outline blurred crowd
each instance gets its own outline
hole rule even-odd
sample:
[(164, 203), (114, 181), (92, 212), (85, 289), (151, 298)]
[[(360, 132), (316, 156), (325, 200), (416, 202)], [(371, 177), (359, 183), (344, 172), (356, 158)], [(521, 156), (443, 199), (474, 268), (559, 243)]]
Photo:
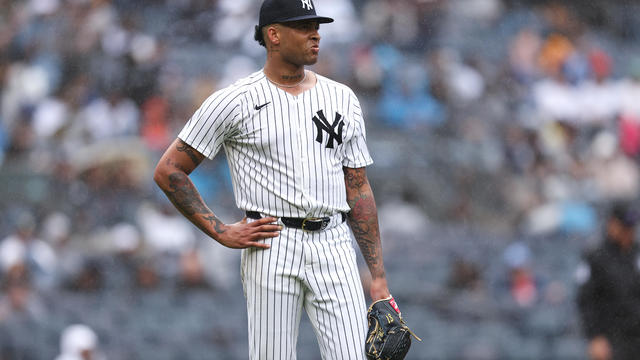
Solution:
[[(322, 55), (313, 70), (352, 86), (364, 106), (369, 142), (376, 165), (369, 170), (387, 233), (422, 239), (426, 224), (471, 224), (482, 232), (504, 231), (515, 236), (588, 235), (598, 231), (600, 208), (612, 200), (637, 198), (640, 187), (640, 59), (637, 55), (640, 22), (632, 16), (640, 6), (627, 1), (614, 4), (595, 0), (585, 7), (578, 1), (472, 0), (316, 0), (318, 13), (335, 18), (335, 23), (321, 26)], [(22, 1), (0, 0), (0, 184), (0, 273), (2, 277), (0, 325), (4, 329), (15, 321), (48, 319), (59, 293), (95, 293), (107, 289), (193, 289), (220, 294), (237, 286), (237, 259), (234, 252), (214, 244), (183, 219), (151, 183), (151, 171), (156, 160), (207, 95), (260, 68), (265, 52), (252, 38), (260, 2), (248, 0), (30, 0)], [(540, 281), (531, 273), (532, 252), (519, 242), (503, 251), (510, 286), (496, 286), (496, 293), (509, 295), (525, 308), (539, 299)], [(238, 220), (224, 156), (206, 162), (192, 175), (204, 198), (224, 221)], [(452, 275), (440, 285), (473, 289), (482, 277), (482, 266), (457, 259), (451, 263)], [(20, 345), (1, 344), (0, 360), (20, 352)], [(98, 339), (77, 327), (76, 331), (95, 347)], [(66, 321), (82, 322), (81, 317), (60, 320), (55, 332), (58, 337)], [(410, 216), (417, 225), (396, 229)], [(552, 294), (565, 291), (550, 279)]]

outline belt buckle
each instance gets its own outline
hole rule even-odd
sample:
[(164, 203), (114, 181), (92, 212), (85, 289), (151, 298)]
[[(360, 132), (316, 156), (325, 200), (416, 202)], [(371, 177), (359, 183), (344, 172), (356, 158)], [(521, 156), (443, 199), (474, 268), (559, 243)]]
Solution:
[[(324, 230), (327, 226), (329, 222), (327, 219), (323, 218), (312, 217), (310, 218), (306, 218), (302, 221), (302, 225), (301, 227), (303, 231), (311, 232)], [(318, 229), (313, 230), (307, 229), (307, 222), (311, 222), (315, 223), (320, 222), (321, 224), (320, 228)]]

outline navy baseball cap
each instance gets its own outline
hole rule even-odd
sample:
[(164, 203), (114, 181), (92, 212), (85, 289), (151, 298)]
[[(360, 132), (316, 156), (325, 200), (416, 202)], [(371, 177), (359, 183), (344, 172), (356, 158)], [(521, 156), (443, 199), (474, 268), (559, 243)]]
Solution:
[(316, 14), (315, 7), (312, 0), (264, 0), (260, 9), (258, 29), (274, 23), (280, 23), (303, 20), (315, 20), (321, 23), (330, 23), (334, 21), (332, 18), (319, 16)]
[(611, 209), (611, 217), (616, 219), (620, 221), (623, 225), (629, 227), (633, 227), (637, 224), (640, 219), (640, 215), (637, 210), (632, 204), (624, 202), (617, 202), (619, 203), (614, 203)]

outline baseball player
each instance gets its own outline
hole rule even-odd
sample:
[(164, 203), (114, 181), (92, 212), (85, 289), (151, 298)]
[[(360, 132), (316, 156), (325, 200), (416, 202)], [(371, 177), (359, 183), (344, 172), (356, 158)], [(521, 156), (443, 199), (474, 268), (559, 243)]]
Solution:
[[(261, 7), (254, 38), (266, 48), (267, 58), (262, 69), (211, 95), (194, 114), (158, 163), (154, 176), (155, 181), (181, 213), (205, 233), (227, 247), (242, 249), (241, 273), (248, 314), (249, 350), (251, 359), (295, 359), (298, 329), (302, 308), (307, 312), (316, 333), (323, 359), (365, 359), (364, 345), (367, 332), (366, 306), (349, 229), (354, 235), (372, 276), (370, 294), (373, 301), (390, 297), (383, 264), (376, 207), (365, 169), (372, 161), (365, 142), (365, 126), (358, 99), (348, 87), (304, 68), (317, 62), (320, 50), (319, 24), (333, 22), (331, 18), (317, 16), (312, 0), (265, 0)], [(203, 201), (188, 175), (206, 158), (212, 159), (222, 147), (227, 154), (237, 206), (246, 212), (246, 217), (233, 224), (224, 224)]]

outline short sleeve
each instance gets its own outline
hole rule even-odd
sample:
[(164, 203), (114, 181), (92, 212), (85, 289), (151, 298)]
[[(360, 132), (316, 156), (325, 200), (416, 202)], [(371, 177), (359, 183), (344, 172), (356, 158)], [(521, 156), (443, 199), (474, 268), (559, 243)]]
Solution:
[(349, 103), (348, 108), (350, 120), (352, 123), (353, 131), (353, 135), (348, 138), (343, 147), (344, 153), (343, 166), (353, 168), (359, 168), (367, 166), (373, 163), (366, 144), (366, 131), (361, 107), (359, 101), (353, 92), (349, 90)]
[(226, 138), (231, 134), (231, 131), (234, 127), (234, 123), (241, 115), (240, 98), (242, 94), (232, 87), (215, 92), (205, 100), (198, 110), (194, 114), (181, 131), (178, 136), (182, 140), (198, 151), (211, 160), (219, 151)]

